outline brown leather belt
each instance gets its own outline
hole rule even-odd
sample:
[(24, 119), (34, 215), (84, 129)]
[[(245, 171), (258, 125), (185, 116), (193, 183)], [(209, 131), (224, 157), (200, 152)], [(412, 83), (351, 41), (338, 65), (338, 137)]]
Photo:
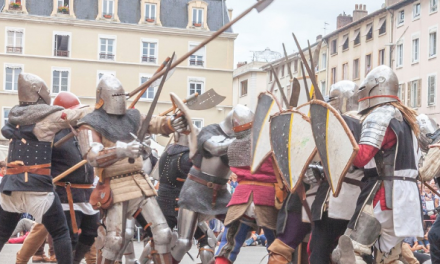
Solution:
[(80, 189), (90, 189), (94, 188), (93, 184), (72, 184), (68, 182), (57, 182), (54, 184), (58, 186), (65, 187), (66, 189), (67, 197), (69, 205), (71, 220), (72, 225), (73, 233), (78, 233), (78, 229), (76, 219), (73, 203), (73, 199), (72, 195), (71, 188)]
[(209, 182), (200, 178), (197, 177), (190, 174), (188, 174), (188, 179), (192, 180), (193, 181), (206, 186), (211, 189), (213, 189), (213, 193), (212, 202), (211, 204), (213, 208), (215, 205), (219, 190), (226, 189), (226, 185), (217, 184), (212, 182)]
[(108, 177), (112, 180), (119, 179), (135, 175), (140, 174), (144, 175), (143, 171), (136, 171), (132, 172), (119, 175)]
[(361, 188), (364, 188), (362, 187), (366, 184), (364, 182), (349, 178), (345, 177), (343, 180), (343, 182), (353, 185), (357, 186)]
[(396, 180), (403, 181), (408, 181), (417, 183), (417, 179), (415, 178), (408, 177), (392, 176), (386, 176), (382, 177), (381, 176), (377, 177), (377, 180), (388, 181)]
[(51, 171), (51, 164), (52, 163), (27, 166), (24, 165), (23, 161), (15, 161), (7, 164), (7, 170), (6, 174), (19, 174), (24, 173), (25, 175), (25, 182), (28, 182), (28, 173), (43, 175), (50, 177)]
[(240, 181), (237, 183), (244, 185), (252, 185), (261, 186), (274, 187), (276, 186), (274, 185), (278, 183), (268, 183), (264, 182), (251, 181), (243, 180), (245, 181)]

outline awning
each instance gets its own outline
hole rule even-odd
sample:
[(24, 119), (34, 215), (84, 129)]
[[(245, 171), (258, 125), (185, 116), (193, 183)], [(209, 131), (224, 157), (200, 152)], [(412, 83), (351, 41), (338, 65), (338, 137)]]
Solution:
[(348, 36), (349, 38), (348, 34), (347, 34), (343, 36), (343, 39), (340, 46), (343, 46), (346, 42), (347, 40), (348, 42)]
[(356, 29), (358, 30), (355, 30), (353, 40), (354, 41), (357, 39), (360, 34), (360, 29)]
[(365, 35), (364, 36), (368, 35), (368, 34), (371, 29), (373, 25), (373, 23), (371, 23), (367, 25)]
[(386, 20), (386, 17), (382, 17), (381, 19), (380, 17), (379, 24), (377, 30), (379, 30), (384, 24)]

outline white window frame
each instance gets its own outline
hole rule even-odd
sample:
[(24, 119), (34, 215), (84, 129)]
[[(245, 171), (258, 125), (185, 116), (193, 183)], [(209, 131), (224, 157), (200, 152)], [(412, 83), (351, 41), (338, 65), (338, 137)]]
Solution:
[[(201, 24), (202, 27), (204, 23), (204, 13), (206, 11), (202, 8), (193, 7), (192, 10), (193, 18), (192, 25), (194, 26), (195, 23), (200, 21), (201, 22), (196, 24)], [(194, 10), (198, 10), (195, 12), (196, 14), (196, 18), (194, 17)], [(200, 13), (201, 10), (201, 17), (199, 17)]]
[(202, 118), (192, 118), (192, 122), (194, 125), (195, 127), (195, 122), (201, 121), (199, 122), (201, 122), (201, 126), (200, 129), (204, 127), (204, 119)]
[[(51, 70), (50, 74), (51, 82), (51, 89), (50, 94), (52, 95), (56, 95), (59, 93), (54, 93), (53, 91), (54, 87), (53, 72), (56, 71), (67, 71), (68, 73), (67, 88), (67, 92), (70, 92), (71, 82), (71, 68), (65, 67), (52, 67)], [(61, 88), (60, 86), (60, 90), (61, 92)], [(61, 79), (60, 80), (61, 82)]]
[(3, 73), (4, 78), (3, 83), (3, 91), (14, 93), (17, 93), (17, 90), (6, 90), (6, 69), (8, 66), (15, 67), (20, 67), (23, 73), (24, 71), (24, 64), (7, 63), (4, 63), (3, 71), (4, 75)]
[[(415, 109), (418, 108), (418, 84), (420, 80), (421, 79), (417, 79), (410, 81), (410, 86), (411, 84), (410, 91), (411, 95), (410, 107)], [(414, 88), (414, 84), (416, 84), (415, 86)], [(414, 90), (415, 87), (415, 92)], [(415, 95), (417, 96), (414, 96)]]
[[(6, 124), (6, 120), (4, 114), (6, 109), (7, 109), (11, 110), (12, 108), (13, 107), (3, 106), (2, 105), (1, 120), (1, 124), (3, 128)], [(3, 136), (0, 137), (4, 138)]]
[[(357, 58), (353, 60), (353, 74), (352, 78), (353, 80), (357, 80), (360, 79), (361, 72), (360, 69), (360, 58)], [(357, 60), (357, 70), (355, 65), (355, 63)], [(355, 76), (356, 75), (358, 76)]]
[(323, 52), (321, 56), (321, 70), (325, 70), (327, 66), (327, 52)]
[[(25, 30), (24, 28), (10, 27), (5, 27), (5, 53), (10, 54), (18, 54), (22, 55), (25, 54)], [(21, 31), (22, 33), (22, 52), (20, 53), (7, 53), (8, 41), (8, 31)], [(16, 41), (16, 38), (14, 38), (14, 45)], [(18, 47), (16, 46), (15, 46), (13, 47)]]
[(398, 97), (401, 101), (401, 102), (405, 102), (405, 98), (402, 98), (403, 92), (405, 88), (405, 83), (400, 83), (399, 82), (397, 95)]
[[(404, 63), (404, 42), (402, 38), (401, 42), (396, 45), (396, 68), (400, 68), (403, 67)], [(402, 56), (401, 58), (401, 62), (399, 65), (399, 53), (398, 51), (400, 45), (401, 47), (401, 52)]]
[(320, 81), (321, 88), (321, 92), (324, 96), (326, 94), (327, 88), (327, 82), (324, 78), (324, 80)]
[(202, 83), (201, 92), (200, 94), (203, 94), (205, 90), (206, 80), (205, 78), (201, 77), (188, 77), (187, 80), (188, 85), (187, 86), (187, 97), (189, 97), (191, 95), (190, 90), (190, 84), (193, 83)]
[[(428, 59), (436, 58), (439, 51), (439, 40), (438, 25), (431, 27), (428, 30)], [(434, 55), (431, 55), (431, 35), (432, 33), (436, 33), (436, 37), (435, 50), (436, 51)]]
[[(198, 50), (194, 55), (198, 56), (202, 56), (203, 65), (191, 65), (191, 58), (192, 54), (188, 59), (188, 66), (193, 67), (207, 68), (206, 67), (207, 61), (206, 53), (207, 54), (206, 48), (207, 49), (206, 44), (205, 46)], [(201, 43), (199, 42), (188, 42), (188, 51), (190, 51), (192, 50), (191, 46), (197, 46)]]
[[(400, 26), (404, 24), (405, 22), (405, 10), (403, 9), (399, 11), (398, 10), (397, 22), (397, 26)], [(403, 20), (401, 16), (401, 15), (403, 12)]]
[[(105, 3), (107, 1), (111, 1), (112, 3), (112, 14), (111, 12), (112, 18), (113, 18), (115, 14), (115, 4), (116, 0), (102, 0), (102, 16), (107, 15), (105, 14), (109, 14), (111, 13), (106, 13), (109, 11), (104, 9)], [(107, 5), (107, 9), (108, 9), (110, 5)]]
[(100, 79), (99, 75), (102, 74), (108, 74), (112, 75), (116, 77), (116, 73), (115, 71), (99, 70), (97, 72), (96, 78), (97, 76), (97, 80), (96, 83), (98, 84), (100, 80)]
[[(412, 13), (413, 22), (415, 20), (420, 19), (421, 15), (421, 9), (422, 11), (421, 7), (422, 9), (421, 5), (421, 2), (416, 2), (418, 3), (413, 4)], [(418, 15), (415, 11), (416, 11), (416, 7), (419, 6), (419, 11)]]
[[(152, 88), (150, 87), (146, 90), (145, 95), (146, 93), (146, 97), (142, 97), (142, 95), (140, 99), (142, 101), (151, 101), (153, 100), (155, 96), (157, 91), (157, 87), (153, 87), (154, 91), (153, 96), (152, 98), (148, 98), (148, 89)], [(142, 84), (141, 82), (142, 78), (148, 78), (148, 79), (152, 78), (152, 76), (151, 74), (141, 73), (139, 75), (139, 82), (140, 86)]]
[[(241, 80), (240, 82), (239, 93), (239, 97), (243, 97), (248, 95), (249, 93), (249, 79), (245, 79), (247, 80)], [(247, 85), (246, 90), (246, 94), (243, 94), (242, 92), (243, 82), (246, 82)]]
[[(428, 75), (427, 86), (427, 95), (428, 93), (427, 104), (429, 106), (435, 106), (436, 104), (436, 98), (438, 83), (437, 73), (433, 73)], [(430, 88), (430, 77), (435, 77), (434, 90), (434, 98), (433, 103), (430, 103), (429, 100), (430, 95), (431, 97)]]
[(429, 10), (429, 14), (432, 14), (437, 12), (439, 8), (439, 0), (429, 0), (430, 4)]
[[(412, 47), (411, 51), (412, 57), (412, 64), (418, 63), (420, 60), (420, 41), (419, 34), (417, 33), (415, 34), (413, 34), (411, 44), (412, 42)], [(415, 43), (417, 43), (417, 46), (415, 46)]]
[(330, 45), (330, 49), (331, 55), (336, 55), (338, 52), (338, 40), (337, 38), (332, 40), (331, 39)]
[(68, 50), (68, 54), (67, 58), (70, 58), (71, 57), (72, 47), (71, 43), (72, 41), (72, 34), (71, 32), (57, 31), (53, 31), (52, 42), (52, 56), (55, 57), (62, 57), (66, 58), (67, 57), (61, 56), (55, 56), (54, 52), (55, 50), (55, 36), (58, 35), (65, 35), (69, 36)]
[[(103, 35), (99, 34), (98, 37), (98, 50), (97, 59), (103, 61), (116, 61), (117, 51), (117, 39), (116, 35)], [(100, 58), (101, 48), (101, 39), (113, 39), (114, 43), (113, 44), (113, 56), (114, 54), (113, 60), (109, 59), (102, 59)]]
[[(159, 53), (159, 41), (158, 39), (146, 38), (141, 38), (140, 48), (140, 52), (141, 56), (140, 59), (140, 63), (147, 64), (158, 65), (159, 59), (158, 57)], [(156, 59), (154, 63), (152, 62), (144, 62), (143, 59), (144, 54), (143, 51), (143, 47), (144, 43), (152, 43), (156, 44), (156, 46), (154, 56)]]
[[(158, 7), (156, 3), (145, 3), (145, 19), (154, 19), (156, 22), (157, 18), (157, 9)], [(151, 8), (152, 10), (151, 6), (154, 6), (155, 8), (154, 17), (151, 17), (152, 12)]]

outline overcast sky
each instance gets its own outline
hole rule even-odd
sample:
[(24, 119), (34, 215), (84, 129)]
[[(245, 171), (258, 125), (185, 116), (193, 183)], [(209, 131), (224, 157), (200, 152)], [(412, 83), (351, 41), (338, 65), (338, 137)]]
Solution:
[[(380, 9), (385, 0), (279, 0), (275, 0), (270, 6), (261, 13), (253, 11), (233, 26), (233, 31), (239, 34), (235, 42), (235, 64), (240, 61), (252, 61), (252, 55), (251, 51), (262, 51), (266, 48), (276, 51), (282, 52), (282, 44), (284, 41), (289, 54), (296, 50), (296, 46), (290, 33), (294, 32), (299, 40), (302, 47), (310, 40), (310, 43), (314, 43), (317, 35), (330, 33), (336, 29), (336, 17), (343, 12), (348, 14), (352, 14), (356, 4), (365, 4), (369, 13), (373, 12)], [(227, 7), (233, 9), (233, 18), (255, 3), (255, 0), (226, 0)], [(325, 26), (328, 30), (324, 30), (325, 22), (329, 24)]]

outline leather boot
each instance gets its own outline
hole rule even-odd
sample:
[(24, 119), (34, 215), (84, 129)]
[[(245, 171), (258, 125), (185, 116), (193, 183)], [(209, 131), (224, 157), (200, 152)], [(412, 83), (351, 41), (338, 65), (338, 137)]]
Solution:
[(282, 241), (279, 239), (275, 239), (268, 249), (270, 253), (269, 254), (268, 264), (287, 264), (291, 262), (292, 260), (292, 255), (294, 251), (294, 249), (290, 247)]
[(48, 234), (48, 232), (44, 226), (45, 225), (39, 224), (35, 224), (27, 237), (23, 243), (22, 247), (18, 253), (17, 251), (16, 259), (16, 263), (19, 264), (27, 264), (31, 258), (37, 251), (41, 245), (45, 242), (46, 237)]
[(97, 254), (95, 244), (93, 244), (89, 251), (86, 253), (84, 257), (87, 264), (100, 264), (98, 263), (97, 262)]
[(78, 242), (75, 249), (73, 257), (73, 264), (79, 264), (84, 257), (87, 252), (89, 252), (91, 247), (84, 244), (80, 242)]

